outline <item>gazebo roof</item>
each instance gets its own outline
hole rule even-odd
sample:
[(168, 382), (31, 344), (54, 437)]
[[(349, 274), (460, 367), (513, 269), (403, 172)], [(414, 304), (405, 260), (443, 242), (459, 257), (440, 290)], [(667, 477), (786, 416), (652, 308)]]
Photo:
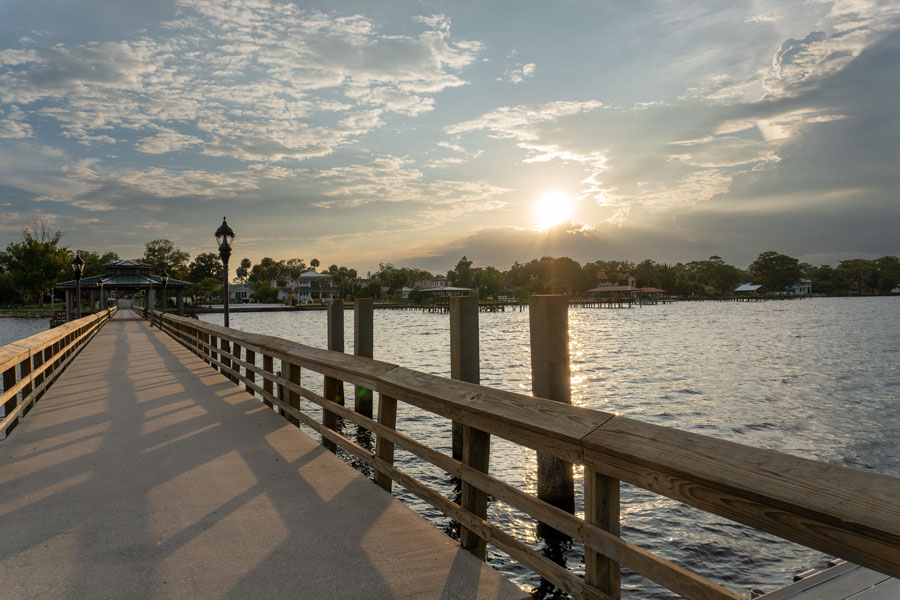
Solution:
[[(160, 276), (131, 273), (118, 273), (116, 274), (107, 274), (82, 278), (81, 283), (82, 289), (99, 289), (99, 283), (102, 279), (105, 289), (131, 289), (152, 287), (157, 288), (163, 287)], [(190, 282), (169, 278), (167, 288), (183, 288), (194, 285)], [(71, 280), (56, 284), (56, 289), (74, 289), (77, 285), (76, 280)]]

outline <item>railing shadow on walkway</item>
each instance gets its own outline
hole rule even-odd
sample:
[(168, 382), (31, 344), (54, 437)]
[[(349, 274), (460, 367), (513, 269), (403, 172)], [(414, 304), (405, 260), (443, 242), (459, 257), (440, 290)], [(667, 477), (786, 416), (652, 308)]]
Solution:
[[(185, 596), (244, 599), (268, 588), (276, 598), (298, 593), (303, 597), (401, 598), (418, 596), (397, 583), (420, 579), (392, 542), (402, 535), (392, 517), (404, 509), (350, 469), (335, 469), (333, 458), (322, 446), (297, 434), (297, 430), (155, 328), (148, 338), (145, 325), (134, 321), (103, 330), (66, 376), (42, 402), (40, 414), (34, 413), (4, 449), (9, 459), (0, 473), (0, 516), (5, 543), (0, 550), (0, 574), (40, 562), (41, 580), (30, 583), (46, 597), (97, 597), (101, 596), (166, 597), (175, 586), (190, 591)], [(440, 566), (429, 573), (443, 598), (465, 598), (473, 580), (481, 583), (479, 597), (509, 597), (510, 588), (485, 580), (479, 562), (460, 549), (442, 572)], [(414, 551), (428, 553), (427, 544)]]

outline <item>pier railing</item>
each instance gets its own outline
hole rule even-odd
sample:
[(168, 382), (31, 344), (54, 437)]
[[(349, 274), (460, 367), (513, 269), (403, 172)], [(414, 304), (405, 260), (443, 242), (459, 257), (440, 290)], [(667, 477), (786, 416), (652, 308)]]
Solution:
[[(373, 468), (376, 482), (389, 491), (394, 480), (462, 525), (462, 544), (483, 556), (485, 540), (576, 598), (620, 598), (619, 564), (689, 599), (736, 600), (743, 597), (619, 537), (619, 481), (623, 481), (703, 510), (893, 576), (900, 575), (900, 478), (860, 471), (646, 423), (612, 414), (422, 373), (393, 364), (306, 346), (276, 337), (248, 333), (190, 319), (156, 313), (155, 321), (170, 335), (295, 424), (303, 423), (320, 433), (327, 447), (339, 446)], [(565, 512), (488, 474), (489, 436), (498, 436), (584, 468), (585, 518)], [(487, 520), (485, 505), (488, 494), (585, 545), (585, 578), (577, 576)], [(396, 431), (398, 400), (463, 424), (464, 451), (461, 462)], [(461, 502), (454, 502), (394, 465), (395, 445), (463, 481)], [(333, 400), (342, 381), (380, 393), (376, 418), (369, 418)], [(375, 433), (374, 453), (337, 432), (337, 416)], [(305, 369), (325, 376), (324, 396), (301, 385), (300, 373)], [(299, 409), (301, 397), (323, 408), (322, 423)], [(272, 372), (275, 358), (281, 361), (283, 376)]]
[(2, 375), (2, 392), (0, 403), (5, 409), (0, 426), (0, 434), (6, 435), (18, 424), (19, 418), (23, 416), (70, 362), (81, 348), (88, 342), (104, 323), (114, 315), (118, 309), (114, 307), (64, 324), (0, 348), (0, 371)]

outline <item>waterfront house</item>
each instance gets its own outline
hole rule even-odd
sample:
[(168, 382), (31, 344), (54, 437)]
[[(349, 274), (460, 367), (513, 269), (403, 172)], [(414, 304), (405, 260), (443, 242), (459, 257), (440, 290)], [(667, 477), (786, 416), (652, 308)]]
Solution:
[(332, 274), (320, 273), (311, 269), (301, 274), (297, 279), (288, 280), (286, 287), (279, 292), (279, 301), (292, 296), (300, 303), (305, 304), (313, 302), (317, 303), (326, 302), (335, 298), (338, 293), (338, 288), (334, 286)]
[(425, 279), (415, 282), (413, 288), (423, 290), (437, 288), (444, 288), (448, 286), (448, 281), (446, 276), (442, 275), (437, 275), (430, 279)]
[(754, 295), (762, 291), (763, 286), (759, 284), (744, 283), (739, 286), (735, 288), (734, 293), (744, 295)]
[(811, 294), (812, 279), (802, 278), (797, 282), (793, 284), (787, 293), (791, 295), (807, 295)]
[(447, 299), (453, 296), (470, 296), (474, 294), (475, 290), (472, 288), (460, 287), (445, 286), (441, 287), (434, 287), (421, 290), (422, 293), (433, 299)]
[(252, 287), (240, 284), (229, 285), (229, 300), (233, 303), (249, 303), (255, 301), (252, 297), (254, 290)]

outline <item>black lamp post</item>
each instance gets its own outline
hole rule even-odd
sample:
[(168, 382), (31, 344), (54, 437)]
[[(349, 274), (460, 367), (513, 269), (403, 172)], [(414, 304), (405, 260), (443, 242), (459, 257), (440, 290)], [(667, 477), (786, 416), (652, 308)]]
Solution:
[(167, 306), (167, 287), (169, 276), (164, 269), (160, 277), (163, 287), (163, 309), (162, 311), (165, 315)]
[(85, 262), (77, 253), (70, 263), (75, 275), (76, 281), (76, 294), (77, 318), (81, 318), (81, 284), (80, 284), (83, 272)]
[(223, 283), (224, 305), (224, 326), (229, 328), (229, 301), (228, 278), (229, 273), (228, 264), (231, 254), (233, 242), (236, 236), (234, 231), (227, 224), (225, 217), (223, 217), (223, 221), (215, 233), (215, 238), (217, 242), (220, 256), (223, 262)]

